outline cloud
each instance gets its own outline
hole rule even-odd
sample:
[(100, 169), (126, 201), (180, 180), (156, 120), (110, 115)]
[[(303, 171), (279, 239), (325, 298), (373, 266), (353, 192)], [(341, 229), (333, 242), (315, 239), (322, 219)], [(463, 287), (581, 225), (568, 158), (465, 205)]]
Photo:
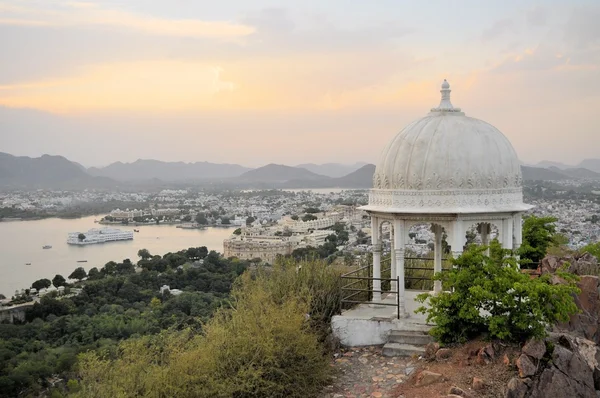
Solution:
[(573, 10), (565, 27), (565, 40), (572, 46), (579, 48), (591, 47), (600, 44), (600, 24), (597, 22), (600, 21), (600, 6), (596, 5), (594, 6), (582, 7), (578, 7)]
[(546, 25), (547, 19), (547, 12), (545, 8), (538, 6), (530, 9), (526, 12), (526, 22), (531, 26), (542, 26)]
[(228, 21), (209, 21), (194, 19), (168, 19), (130, 12), (125, 10), (105, 8), (95, 3), (72, 2), (62, 3), (48, 1), (43, 8), (25, 7), (7, 3), (0, 5), (0, 11), (3, 15), (0, 19), (0, 24), (7, 25), (32, 26), (72, 27), (83, 26), (106, 26), (139, 31), (147, 34), (177, 37), (214, 38), (240, 38), (253, 33), (254, 29), (250, 26)]
[(19, 108), (32, 108), (61, 113), (65, 112), (114, 109), (149, 109), (166, 111), (176, 109), (180, 110), (191, 109), (206, 109), (214, 107), (215, 96), (222, 92), (233, 91), (236, 85), (221, 78), (222, 69), (218, 66), (194, 63), (185, 63), (178, 61), (153, 61), (143, 62), (117, 63), (100, 65), (88, 68), (80, 75), (61, 79), (51, 79), (23, 84), (6, 85), (0, 86), (0, 105)]
[(497, 21), (489, 28), (484, 30), (482, 34), (482, 40), (485, 42), (492, 40), (500, 36), (510, 29), (513, 25), (513, 21), (510, 19), (502, 19)]

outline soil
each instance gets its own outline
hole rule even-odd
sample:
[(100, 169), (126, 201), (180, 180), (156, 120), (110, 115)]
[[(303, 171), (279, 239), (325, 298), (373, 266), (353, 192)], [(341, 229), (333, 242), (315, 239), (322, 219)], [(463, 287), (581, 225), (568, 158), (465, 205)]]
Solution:
[[(451, 355), (447, 360), (428, 361), (423, 358), (391, 358), (381, 356), (381, 347), (370, 347), (343, 349), (337, 353), (332, 365), (337, 372), (333, 384), (327, 387), (323, 393), (322, 398), (355, 398), (362, 397), (401, 398), (437, 398), (446, 396), (453, 385), (460, 388), (473, 398), (496, 398), (504, 397), (506, 385), (511, 378), (517, 375), (514, 361), (520, 353), (520, 348), (516, 346), (503, 346), (499, 344), (493, 344), (495, 353), (494, 358), (487, 364), (479, 364), (476, 360), (479, 349), (491, 343), (482, 341), (472, 341), (465, 345), (451, 348)], [(442, 381), (427, 386), (415, 386), (418, 375), (424, 370), (442, 374)], [(472, 389), (474, 377), (482, 379), (485, 385), (484, 389), (477, 391)], [(504, 363), (506, 354), (511, 364)]]

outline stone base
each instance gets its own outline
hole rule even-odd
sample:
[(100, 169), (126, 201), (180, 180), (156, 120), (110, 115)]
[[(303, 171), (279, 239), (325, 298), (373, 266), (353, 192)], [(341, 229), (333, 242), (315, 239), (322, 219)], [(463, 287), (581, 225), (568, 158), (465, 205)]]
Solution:
[[(415, 314), (414, 312), (421, 304), (413, 300), (421, 291), (406, 291), (405, 299), (406, 318), (397, 319), (397, 307), (372, 304), (365, 304), (359, 305), (332, 318), (332, 329), (334, 334), (343, 346), (358, 346), (381, 345), (386, 343), (391, 330), (428, 332), (432, 325), (427, 325), (424, 314)], [(388, 295), (383, 302), (388, 303), (396, 303), (395, 298), (393, 301)]]

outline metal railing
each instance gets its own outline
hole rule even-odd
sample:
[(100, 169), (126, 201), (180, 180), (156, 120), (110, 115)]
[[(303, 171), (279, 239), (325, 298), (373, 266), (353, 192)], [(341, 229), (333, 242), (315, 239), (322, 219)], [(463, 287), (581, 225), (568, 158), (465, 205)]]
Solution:
[[(384, 302), (377, 302), (376, 305), (392, 306), (396, 306), (399, 318), (399, 298), (400, 277), (391, 278), (391, 259), (388, 257), (381, 260), (381, 277), (377, 278), (373, 277), (372, 266), (371, 260), (368, 264), (341, 275), (342, 283), (342, 309), (346, 309), (358, 304), (373, 304), (373, 292), (381, 293), (396, 294), (396, 303)], [(424, 288), (424, 281), (431, 281), (431, 288), (433, 288), (433, 279), (434, 271), (433, 264), (434, 258), (420, 257), (405, 257), (405, 265), (409, 259), (409, 265), (404, 267), (405, 273), (404, 277), (405, 283), (405, 287), (411, 288), (419, 281), (423, 281), (421, 288)], [(410, 262), (415, 261), (431, 261), (432, 267), (425, 267), (411, 266)], [(372, 283), (376, 280), (381, 281), (381, 288), (375, 291)], [(421, 273), (431, 273), (431, 275), (423, 276), (425, 275), (415, 276), (413, 271), (421, 271)], [(447, 264), (450, 259), (442, 258), (442, 265)], [(395, 281), (396, 283), (396, 289), (392, 290), (390, 284)], [(442, 266), (442, 271), (448, 271), (447, 267)], [(385, 275), (390, 275), (390, 278), (382, 277)]]
[[(393, 294), (396, 294), (396, 302), (394, 303), (385, 302), (381, 301), (376, 303), (377, 305), (390, 306), (395, 306), (397, 309), (397, 316), (399, 319), (400, 313), (400, 296), (398, 290), (382, 290), (384, 289), (374, 290), (373, 285), (373, 281), (377, 280), (382, 282), (396, 282), (396, 286), (399, 287), (399, 278), (378, 278), (372, 277), (371, 269), (372, 265), (367, 265), (341, 275), (342, 282), (352, 280), (354, 281), (342, 286), (342, 294), (343, 296), (341, 302), (343, 308), (345, 305), (368, 304), (372, 303), (373, 295), (374, 292)], [(366, 300), (362, 300), (356, 299), (356, 296), (365, 293), (367, 295)], [(366, 271), (368, 276), (360, 276), (360, 273)], [(356, 287), (350, 287), (353, 286), (360, 286), (365, 284), (366, 281), (366, 288)], [(381, 272), (390, 271), (389, 267)], [(345, 294), (349, 292), (349, 296)]]

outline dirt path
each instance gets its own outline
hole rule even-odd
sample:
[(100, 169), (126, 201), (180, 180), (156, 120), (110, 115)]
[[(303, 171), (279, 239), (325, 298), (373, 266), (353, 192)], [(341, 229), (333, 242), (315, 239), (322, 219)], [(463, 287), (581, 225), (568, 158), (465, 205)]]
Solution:
[(327, 387), (322, 398), (355, 398), (372, 397), (391, 398), (402, 397), (393, 392), (399, 384), (405, 383), (411, 373), (417, 369), (417, 361), (410, 358), (390, 358), (381, 356), (381, 347), (367, 347), (365, 348), (357, 348), (340, 351), (332, 364), (337, 369), (337, 375), (332, 386)]

